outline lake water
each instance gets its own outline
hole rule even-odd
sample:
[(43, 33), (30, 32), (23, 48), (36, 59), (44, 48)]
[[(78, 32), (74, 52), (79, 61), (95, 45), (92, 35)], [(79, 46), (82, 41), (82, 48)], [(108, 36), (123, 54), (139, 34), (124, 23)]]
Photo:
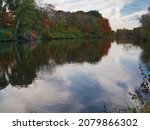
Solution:
[(100, 112), (105, 112), (105, 109), (124, 108), (136, 105), (129, 94), (129, 92), (134, 93), (135, 89), (139, 87), (142, 80), (141, 73), (139, 69), (140, 63), (145, 73), (147, 73), (150, 65), (150, 44), (137, 45), (130, 43), (120, 43), (107, 41), (89, 40), (58, 40), (56, 41), (51, 41), (43, 43), (28, 43), (24, 44), (12, 43), (0, 43), (0, 112), (51, 112), (49, 113), (58, 112), (93, 112), (91, 113)]

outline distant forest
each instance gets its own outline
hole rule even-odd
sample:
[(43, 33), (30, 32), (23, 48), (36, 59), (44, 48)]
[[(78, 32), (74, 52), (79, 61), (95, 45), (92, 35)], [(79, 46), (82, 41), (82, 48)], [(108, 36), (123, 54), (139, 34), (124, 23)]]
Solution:
[(138, 41), (145, 42), (150, 42), (150, 6), (148, 9), (148, 12), (140, 17), (139, 20), (140, 24), (141, 22), (141, 27), (134, 28), (133, 30), (125, 29), (126, 28), (122, 29), (118, 29), (116, 32), (116, 36), (117, 40), (122, 39), (124, 39), (125, 41), (125, 39)]
[(94, 10), (92, 10), (88, 12), (81, 11), (73, 12), (65, 12), (61, 10), (55, 10), (54, 6), (50, 4), (46, 4), (42, 7), (38, 6), (35, 2), (34, 0), (1, 0), (0, 3), (0, 41), (5, 41), (21, 39), (26, 40), (48, 39), (67, 38), (78, 38), (99, 37), (103, 38), (110, 37), (112, 32), (109, 22), (109, 20), (103, 17), (98, 11)]

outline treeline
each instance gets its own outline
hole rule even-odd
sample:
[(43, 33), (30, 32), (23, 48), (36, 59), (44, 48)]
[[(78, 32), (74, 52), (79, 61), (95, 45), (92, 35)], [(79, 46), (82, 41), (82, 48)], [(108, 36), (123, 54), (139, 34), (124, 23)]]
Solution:
[(111, 35), (111, 27), (110, 27), (108, 19), (104, 18), (99, 12), (94, 10), (87, 12), (79, 11), (71, 13), (72, 12), (56, 11), (54, 6), (50, 4), (46, 4), (42, 7), (40, 7), (36, 4), (34, 0), (1, 0), (0, 3), (0, 40), (2, 41), (16, 39), (20, 38), (26, 40), (34, 40), (38, 38), (48, 39), (59, 38), (73, 38), (94, 37), (110, 37)]
[(125, 41), (125, 39), (137, 41), (146, 42), (150, 42), (150, 6), (148, 9), (148, 12), (140, 17), (139, 20), (140, 24), (141, 22), (141, 27), (134, 28), (133, 30), (123, 29), (118, 29), (116, 32), (116, 36), (117, 40), (122, 39), (124, 39)]

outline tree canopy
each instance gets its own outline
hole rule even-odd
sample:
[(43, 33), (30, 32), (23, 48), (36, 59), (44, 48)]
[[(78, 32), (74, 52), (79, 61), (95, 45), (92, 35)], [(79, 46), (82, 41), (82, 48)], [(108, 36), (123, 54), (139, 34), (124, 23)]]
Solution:
[[(40, 37), (44, 39), (59, 38), (68, 38), (89, 37), (110, 37), (111, 33), (111, 27), (110, 27), (108, 19), (104, 18), (101, 13), (98, 12), (100, 11), (93, 10), (86, 12), (82, 11), (72, 12), (65, 12), (61, 10), (55, 10), (54, 6), (50, 4), (46, 4), (42, 7), (40, 7), (36, 4), (34, 0), (1, 0), (0, 3), (0, 25), (1, 29), (0, 33), (1, 37), (7, 37), (4, 39), (8, 39), (8, 37), (12, 36), (15, 38), (22, 36), (30, 37), (30, 36), (32, 32), (36, 32)], [(7, 32), (7, 31), (9, 31), (9, 36)]]

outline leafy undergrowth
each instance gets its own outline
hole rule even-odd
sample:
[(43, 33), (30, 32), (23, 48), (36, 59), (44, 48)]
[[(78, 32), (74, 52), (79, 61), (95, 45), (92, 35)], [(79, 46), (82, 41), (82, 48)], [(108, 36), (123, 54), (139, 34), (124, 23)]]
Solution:
[(104, 105), (104, 112), (109, 113), (150, 113), (150, 74), (146, 74), (142, 68), (142, 64), (141, 66), (140, 64), (139, 69), (141, 71), (142, 79), (143, 77), (142, 82), (139, 87), (139, 88), (136, 89), (134, 94), (130, 92), (129, 93), (129, 94), (131, 97), (134, 103), (135, 102), (139, 102), (139, 105), (135, 105), (124, 108), (116, 106), (112, 108), (109, 111)]
[(136, 101), (136, 100), (140, 102), (141, 106), (141, 107), (130, 108), (129, 110), (131, 110), (128, 112), (135, 112), (146, 113), (150, 113), (150, 74), (146, 74), (142, 68), (142, 64), (141, 66), (140, 64), (139, 69), (141, 72), (141, 74), (143, 78), (142, 83), (141, 83), (139, 88), (135, 90), (135, 94), (129, 93), (129, 94), (132, 98), (132, 100)]

